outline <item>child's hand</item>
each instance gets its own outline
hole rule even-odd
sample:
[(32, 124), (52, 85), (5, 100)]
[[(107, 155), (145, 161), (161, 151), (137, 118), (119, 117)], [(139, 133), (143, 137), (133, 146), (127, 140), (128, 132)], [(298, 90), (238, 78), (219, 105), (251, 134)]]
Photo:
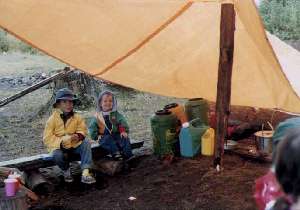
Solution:
[(69, 135), (65, 135), (67, 136), (64, 136), (61, 143), (63, 148), (68, 149), (71, 147), (71, 137)]
[(79, 136), (77, 134), (73, 134), (72, 136), (71, 134), (71, 140), (74, 141), (78, 141), (79, 140)]
[(125, 132), (123, 132), (120, 134), (121, 138), (123, 137), (124, 138), (128, 138), (128, 134)]
[(78, 143), (80, 140), (79, 136), (77, 135), (79, 134), (73, 134), (71, 137), (72, 144), (73, 143)]

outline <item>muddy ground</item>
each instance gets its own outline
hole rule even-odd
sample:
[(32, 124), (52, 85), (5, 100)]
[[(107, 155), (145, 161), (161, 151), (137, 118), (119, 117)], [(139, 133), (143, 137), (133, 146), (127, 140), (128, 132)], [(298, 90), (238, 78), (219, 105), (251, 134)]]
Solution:
[[(139, 164), (131, 173), (120, 175), (113, 177), (104, 177), (100, 179), (98, 186), (94, 186), (88, 188), (77, 183), (72, 186), (66, 186), (62, 187), (54, 194), (44, 197), (38, 205), (33, 205), (31, 210), (93, 210), (112, 209), (116, 210), (130, 209), (153, 210), (159, 209), (166, 210), (191, 210), (195, 209), (204, 210), (252, 210), (257, 209), (253, 197), (253, 190), (254, 180), (265, 173), (267, 169), (267, 165), (243, 160), (239, 157), (232, 155), (225, 155), (224, 171), (218, 174), (211, 168), (212, 162), (212, 158), (202, 157), (198, 157), (194, 159), (179, 159), (174, 163), (169, 166), (165, 166), (153, 156), (144, 157)], [(130, 201), (131, 196), (136, 198), (136, 200)]]

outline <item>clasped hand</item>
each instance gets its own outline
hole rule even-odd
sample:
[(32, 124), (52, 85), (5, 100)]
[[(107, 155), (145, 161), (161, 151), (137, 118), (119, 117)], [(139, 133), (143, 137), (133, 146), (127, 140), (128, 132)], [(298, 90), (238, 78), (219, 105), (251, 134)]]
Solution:
[(79, 136), (77, 135), (79, 134), (72, 134), (71, 136), (69, 135), (65, 136), (62, 141), (62, 143), (61, 143), (63, 148), (68, 149), (72, 147), (72, 145), (73, 145), (79, 142), (80, 140)]

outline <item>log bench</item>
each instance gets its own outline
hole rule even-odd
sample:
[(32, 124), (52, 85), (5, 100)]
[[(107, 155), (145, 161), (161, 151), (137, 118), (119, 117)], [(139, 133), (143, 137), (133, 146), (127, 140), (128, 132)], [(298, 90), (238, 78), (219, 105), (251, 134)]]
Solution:
[[(24, 171), (29, 171), (36, 170), (40, 168), (44, 168), (48, 167), (53, 166), (55, 165), (51, 154), (42, 154), (38, 155), (27, 157), (20, 158), (7, 161), (0, 162), (0, 167), (18, 168), (19, 170)], [(91, 145), (92, 151), (92, 155), (94, 160), (97, 160), (103, 157), (107, 154), (106, 151), (101, 148), (98, 143), (94, 143)], [(135, 149), (139, 148), (143, 146), (144, 141), (133, 141), (133, 143), (131, 143), (131, 149)], [(76, 161), (80, 160), (79, 154), (78, 156), (72, 156), (71, 162), (72, 161)]]
[[(39, 194), (48, 193), (54, 191), (54, 186), (48, 181), (50, 177), (56, 177), (57, 180), (58, 171), (54, 168), (55, 164), (53, 158), (51, 154), (40, 154), (35, 156), (20, 158), (12, 160), (0, 162), (0, 168), (16, 168), (24, 172), (24, 177), (26, 185), (33, 191)], [(105, 158), (102, 158), (108, 153), (100, 147), (98, 143), (94, 143), (91, 145), (93, 160), (94, 160), (93, 169), (101, 172), (108, 171), (106, 174), (113, 175), (121, 164), (121, 162), (117, 163), (116, 161), (108, 160), (105, 161)], [(81, 172), (80, 165), (76, 161), (80, 160), (80, 155), (73, 155), (70, 157), (68, 157), (69, 161), (75, 163), (71, 165), (71, 172), (74, 165), (73, 172), (77, 174)], [(132, 149), (136, 149), (143, 146), (144, 141), (134, 141), (131, 145)]]

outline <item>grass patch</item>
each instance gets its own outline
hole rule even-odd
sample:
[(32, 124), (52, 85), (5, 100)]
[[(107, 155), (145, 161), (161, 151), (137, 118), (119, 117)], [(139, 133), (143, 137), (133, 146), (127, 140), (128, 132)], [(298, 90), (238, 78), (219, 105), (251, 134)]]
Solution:
[(1, 29), (0, 30), (0, 52), (9, 52), (18, 51), (24, 53), (35, 54), (39, 53), (39, 50), (38, 50), (23, 42), (17, 39), (13, 36), (9, 34), (5, 31)]

